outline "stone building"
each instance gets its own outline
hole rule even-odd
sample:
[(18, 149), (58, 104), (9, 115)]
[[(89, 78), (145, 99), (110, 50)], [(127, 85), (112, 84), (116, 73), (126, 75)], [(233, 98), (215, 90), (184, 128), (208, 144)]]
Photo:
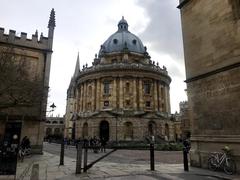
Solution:
[(44, 133), (46, 138), (50, 136), (61, 137), (64, 133), (64, 117), (47, 117), (46, 119)]
[(181, 124), (181, 130), (183, 138), (189, 137), (191, 134), (191, 130), (190, 115), (188, 101), (183, 101), (179, 103), (180, 113), (179, 111), (179, 116)]
[(79, 138), (96, 136), (100, 138), (104, 138), (110, 141), (128, 140), (132, 140), (136, 141), (143, 140), (147, 137), (154, 135), (157, 140), (159, 138), (169, 140), (174, 140), (174, 122), (170, 120), (170, 104), (169, 87), (171, 80), (165, 67), (161, 68), (158, 63), (152, 61), (147, 51), (147, 49), (139, 38), (128, 30), (128, 23), (123, 17), (118, 24), (118, 30), (109, 37), (101, 46), (99, 53), (95, 57), (92, 66), (84, 65), (81, 71), (79, 67), (79, 57), (78, 57), (74, 74), (71, 80), (67, 93), (66, 124), (65, 136)]
[(237, 161), (238, 173), (240, 166), (240, 123), (239, 119), (240, 115), (240, 100), (239, 102), (240, 93), (240, 4), (239, 0), (181, 0), (179, 7), (181, 11), (183, 38), (185, 58), (187, 90), (190, 110), (190, 115), (192, 126), (191, 142), (192, 148), (190, 153), (191, 157), (191, 164), (194, 166), (207, 167), (207, 160), (210, 152), (219, 151), (226, 145), (232, 149), (234, 159)]
[[(48, 91), (51, 59), (52, 52), (53, 39), (55, 24), (55, 13), (52, 8), (48, 25), (48, 36), (46, 37), (41, 34), (39, 38), (37, 30), (30, 40), (27, 37), (27, 33), (22, 32), (20, 36), (17, 36), (14, 30), (10, 30), (9, 34), (5, 34), (4, 29), (0, 27), (0, 44), (1, 58), (3, 54), (2, 52), (7, 49), (11, 49), (11, 51), (4, 54), (9, 55), (16, 60), (12, 65), (20, 64), (20, 62), (24, 62), (23, 66), (19, 66), (22, 72), (26, 72), (27, 76), (25, 81), (22, 81), (22, 73), (19, 77), (15, 77), (16, 81), (7, 85), (5, 83), (6, 81), (0, 83), (1, 98), (0, 109), (0, 136), (10, 143), (14, 134), (18, 135), (20, 141), (24, 136), (28, 136), (31, 142), (32, 150), (33, 153), (42, 153), (42, 145), (44, 134), (44, 129)], [(8, 75), (5, 80), (10, 80), (15, 75), (13, 70)], [(37, 88), (32, 86), (26, 86), (34, 83), (35, 82), (39, 82)], [(3, 71), (1, 69), (0, 76), (3, 76)], [(19, 85), (20, 80), (25, 83)], [(3, 91), (4, 88), (8, 88), (9, 90)], [(4, 61), (3, 57), (0, 62)], [(12, 101), (13, 97), (15, 101)], [(8, 106), (3, 106), (7, 104)]]

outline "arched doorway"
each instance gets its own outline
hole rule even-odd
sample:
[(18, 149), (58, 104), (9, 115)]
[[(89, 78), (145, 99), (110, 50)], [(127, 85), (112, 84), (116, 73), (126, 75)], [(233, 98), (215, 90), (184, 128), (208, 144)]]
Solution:
[(124, 139), (127, 140), (132, 140), (133, 138), (133, 124), (131, 122), (128, 122), (124, 123)]
[(46, 134), (47, 136), (52, 134), (52, 128), (49, 128), (49, 126), (46, 130)]
[(88, 136), (88, 124), (86, 121), (83, 125), (83, 127), (82, 134), (83, 138), (87, 138)]
[(54, 131), (54, 135), (60, 135), (60, 128), (55, 128)]
[(107, 141), (109, 140), (109, 123), (108, 122), (104, 120), (105, 121), (101, 121), (100, 126), (100, 136), (99, 134), (100, 139), (103, 139)]
[(149, 136), (154, 136), (156, 133), (156, 123), (153, 121), (149, 121), (148, 126), (148, 130)]

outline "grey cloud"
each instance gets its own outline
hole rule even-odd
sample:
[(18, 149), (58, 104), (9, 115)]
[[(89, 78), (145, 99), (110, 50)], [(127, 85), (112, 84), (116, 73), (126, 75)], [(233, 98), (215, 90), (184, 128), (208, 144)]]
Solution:
[(152, 50), (156, 51), (161, 53), (168, 54), (179, 61), (182, 60), (182, 62), (178, 62), (183, 64), (183, 56), (182, 37), (180, 21), (180, 12), (176, 7), (179, 1), (177, 0), (153, 0), (149, 1), (143, 0), (137, 0), (137, 4), (145, 9), (146, 12), (150, 19), (150, 23), (144, 32), (140, 36), (144, 42), (150, 42)]
[(180, 69), (183, 67), (179, 66), (178, 66), (175, 64), (168, 67), (169, 74), (170, 73), (171, 73), (171, 77), (173, 78), (178, 77), (184, 77), (185, 75)]

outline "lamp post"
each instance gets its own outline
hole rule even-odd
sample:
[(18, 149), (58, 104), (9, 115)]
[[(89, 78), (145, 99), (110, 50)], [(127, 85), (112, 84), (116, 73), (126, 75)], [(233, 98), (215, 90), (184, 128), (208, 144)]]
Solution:
[[(53, 102), (49, 107), (52, 108), (50, 110), (46, 110), (46, 114), (47, 113), (53, 112), (55, 110), (56, 106)], [(46, 115), (48, 116), (50, 114)]]
[(48, 112), (53, 112), (55, 110), (56, 106), (53, 102), (52, 105), (50, 105), (51, 110)]

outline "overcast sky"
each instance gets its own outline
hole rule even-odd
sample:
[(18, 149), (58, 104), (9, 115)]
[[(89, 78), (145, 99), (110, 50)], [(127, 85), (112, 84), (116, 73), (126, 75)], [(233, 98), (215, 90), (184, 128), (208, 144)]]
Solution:
[(160, 66), (166, 66), (172, 81), (170, 88), (171, 107), (172, 113), (179, 110), (179, 102), (187, 99), (185, 91), (186, 87), (184, 82), (185, 78), (185, 69), (183, 55), (182, 39), (180, 19), (180, 13), (177, 7), (179, 0), (90, 0), (86, 1), (82, 0), (73, 0), (69, 1), (65, 0), (0, 0), (1, 4), (0, 9), (0, 27), (4, 28), (7, 35), (9, 29), (15, 30), (18, 35), (22, 32), (28, 33), (28, 39), (37, 29), (40, 35), (41, 31), (46, 37), (48, 31), (47, 27), (51, 9), (54, 8), (56, 12), (56, 25), (54, 38), (50, 80), (49, 105), (54, 102), (57, 107), (53, 115), (64, 115), (66, 106), (66, 94), (69, 83), (74, 71), (78, 50), (80, 58), (80, 66), (87, 63), (91, 66), (95, 53), (98, 53), (101, 44), (112, 34), (117, 31), (117, 24), (123, 15), (128, 22), (130, 31), (138, 36), (146, 46), (153, 61), (159, 62)]

